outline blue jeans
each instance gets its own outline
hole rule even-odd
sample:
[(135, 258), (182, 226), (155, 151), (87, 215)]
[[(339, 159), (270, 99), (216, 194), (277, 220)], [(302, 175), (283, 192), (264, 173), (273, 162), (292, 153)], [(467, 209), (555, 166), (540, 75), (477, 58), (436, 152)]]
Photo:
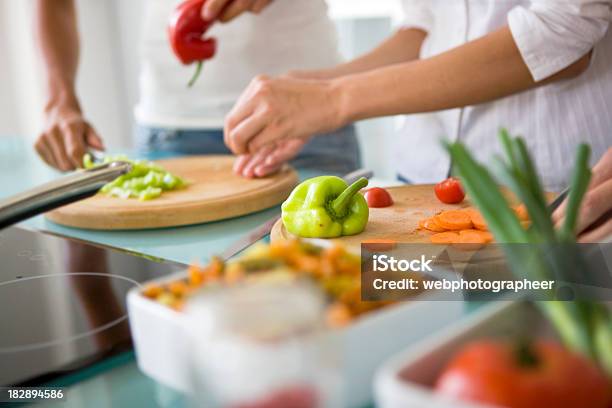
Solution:
[[(187, 130), (139, 126), (136, 130), (136, 146), (141, 153), (154, 156), (156, 158), (164, 158), (183, 155), (221, 154), (232, 154), (223, 142), (223, 131), (215, 129)], [(290, 163), (298, 170), (310, 170), (327, 174), (343, 175), (361, 167), (360, 152), (354, 125), (350, 125), (331, 133), (314, 137)]]
[(413, 184), (412, 182), (401, 175), (401, 174), (397, 173), (396, 176), (397, 180), (403, 183), (408, 185)]

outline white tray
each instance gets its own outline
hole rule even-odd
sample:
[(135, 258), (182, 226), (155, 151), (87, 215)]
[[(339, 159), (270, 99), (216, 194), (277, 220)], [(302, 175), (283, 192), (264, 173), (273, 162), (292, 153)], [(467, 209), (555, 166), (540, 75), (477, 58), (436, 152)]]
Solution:
[[(465, 315), (463, 301), (426, 300), (427, 296), (420, 299), (392, 306), (372, 313), (358, 320), (346, 328), (337, 330), (332, 335), (337, 337), (337, 344), (341, 346), (344, 388), (343, 399), (347, 407), (359, 407), (371, 402), (373, 396), (372, 381), (376, 370), (383, 361), (413, 343), (439, 329), (450, 324)], [(184, 392), (190, 392), (189, 365), (189, 344), (185, 316), (140, 294), (140, 289), (135, 288), (128, 293), (128, 309), (138, 365), (143, 372), (159, 382)], [(186, 272), (181, 272), (148, 283), (161, 283), (187, 277)], [(436, 294), (426, 295), (432, 298)]]
[[(487, 305), (467, 318), (438, 332), (435, 336), (431, 336), (406, 349), (400, 354), (393, 357), (384, 364), (375, 375), (375, 399), (378, 406), (385, 408), (487, 408), (492, 406), (469, 402), (463, 402), (436, 394), (430, 388), (445, 365), (463, 345), (473, 340), (495, 337), (513, 337), (523, 334), (553, 336), (550, 326), (534, 307), (525, 302), (500, 301)], [(402, 378), (398, 375), (402, 372)]]

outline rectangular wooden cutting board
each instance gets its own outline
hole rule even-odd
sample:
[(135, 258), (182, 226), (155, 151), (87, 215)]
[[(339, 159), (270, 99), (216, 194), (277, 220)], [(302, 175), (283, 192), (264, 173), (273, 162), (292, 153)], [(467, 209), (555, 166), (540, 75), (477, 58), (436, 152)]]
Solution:
[[(328, 241), (342, 244), (350, 249), (358, 251), (362, 242), (370, 242), (385, 241), (401, 243), (430, 243), (431, 232), (419, 229), (419, 221), (444, 210), (464, 208), (472, 205), (467, 199), (459, 204), (451, 205), (440, 202), (434, 194), (434, 185), (406, 185), (387, 189), (391, 195), (394, 202), (392, 206), (384, 208), (370, 208), (369, 220), (365, 230), (360, 235), (348, 236), (327, 240)], [(296, 238), (285, 229), (280, 219), (272, 228), (271, 241)], [(517, 202), (508, 191), (502, 190), (512, 204)], [(547, 198), (552, 199), (555, 195), (549, 193)]]

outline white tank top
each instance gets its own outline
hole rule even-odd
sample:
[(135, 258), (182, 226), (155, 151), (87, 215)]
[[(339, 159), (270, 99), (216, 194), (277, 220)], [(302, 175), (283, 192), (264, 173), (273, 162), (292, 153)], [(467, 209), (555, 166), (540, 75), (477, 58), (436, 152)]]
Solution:
[(177, 128), (222, 128), (224, 118), (251, 79), (258, 74), (279, 75), (293, 69), (309, 69), (331, 66), (340, 62), (335, 28), (327, 14), (327, 7), (324, 0), (275, 0), (259, 15), (245, 14), (226, 24), (215, 23), (206, 35), (217, 37), (217, 54), (213, 59), (206, 61), (199, 79), (191, 89), (186, 86), (195, 69), (195, 65), (183, 66), (173, 54), (168, 43), (166, 29), (169, 16), (180, 0), (146, 0), (141, 46), (140, 98), (135, 110), (136, 121), (141, 125)]

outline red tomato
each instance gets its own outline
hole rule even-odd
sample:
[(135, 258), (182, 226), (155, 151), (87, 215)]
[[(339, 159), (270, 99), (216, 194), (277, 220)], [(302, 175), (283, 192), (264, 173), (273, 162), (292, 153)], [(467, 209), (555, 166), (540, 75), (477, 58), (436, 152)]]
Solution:
[(571, 352), (559, 344), (548, 341), (536, 341), (531, 347), (534, 359), (531, 364), (521, 363), (517, 349), (512, 343), (491, 340), (475, 342), (468, 345), (453, 358), (438, 379), (435, 386), (437, 392), (454, 397), (511, 408), (542, 408), (546, 407), (565, 408), (609, 408), (612, 398), (612, 387), (606, 376), (590, 361), (584, 357)]
[(449, 204), (457, 204), (464, 200), (465, 194), (458, 179), (451, 177), (437, 184), (434, 189), (436, 195), (439, 200), (444, 203)]
[(388, 207), (394, 204), (390, 194), (386, 189), (377, 187), (373, 187), (365, 191), (364, 195), (366, 199), (369, 208), (379, 208)]
[(235, 408), (315, 408), (320, 405), (317, 396), (315, 389), (305, 386), (293, 386), (276, 392), (258, 401), (236, 405)]

